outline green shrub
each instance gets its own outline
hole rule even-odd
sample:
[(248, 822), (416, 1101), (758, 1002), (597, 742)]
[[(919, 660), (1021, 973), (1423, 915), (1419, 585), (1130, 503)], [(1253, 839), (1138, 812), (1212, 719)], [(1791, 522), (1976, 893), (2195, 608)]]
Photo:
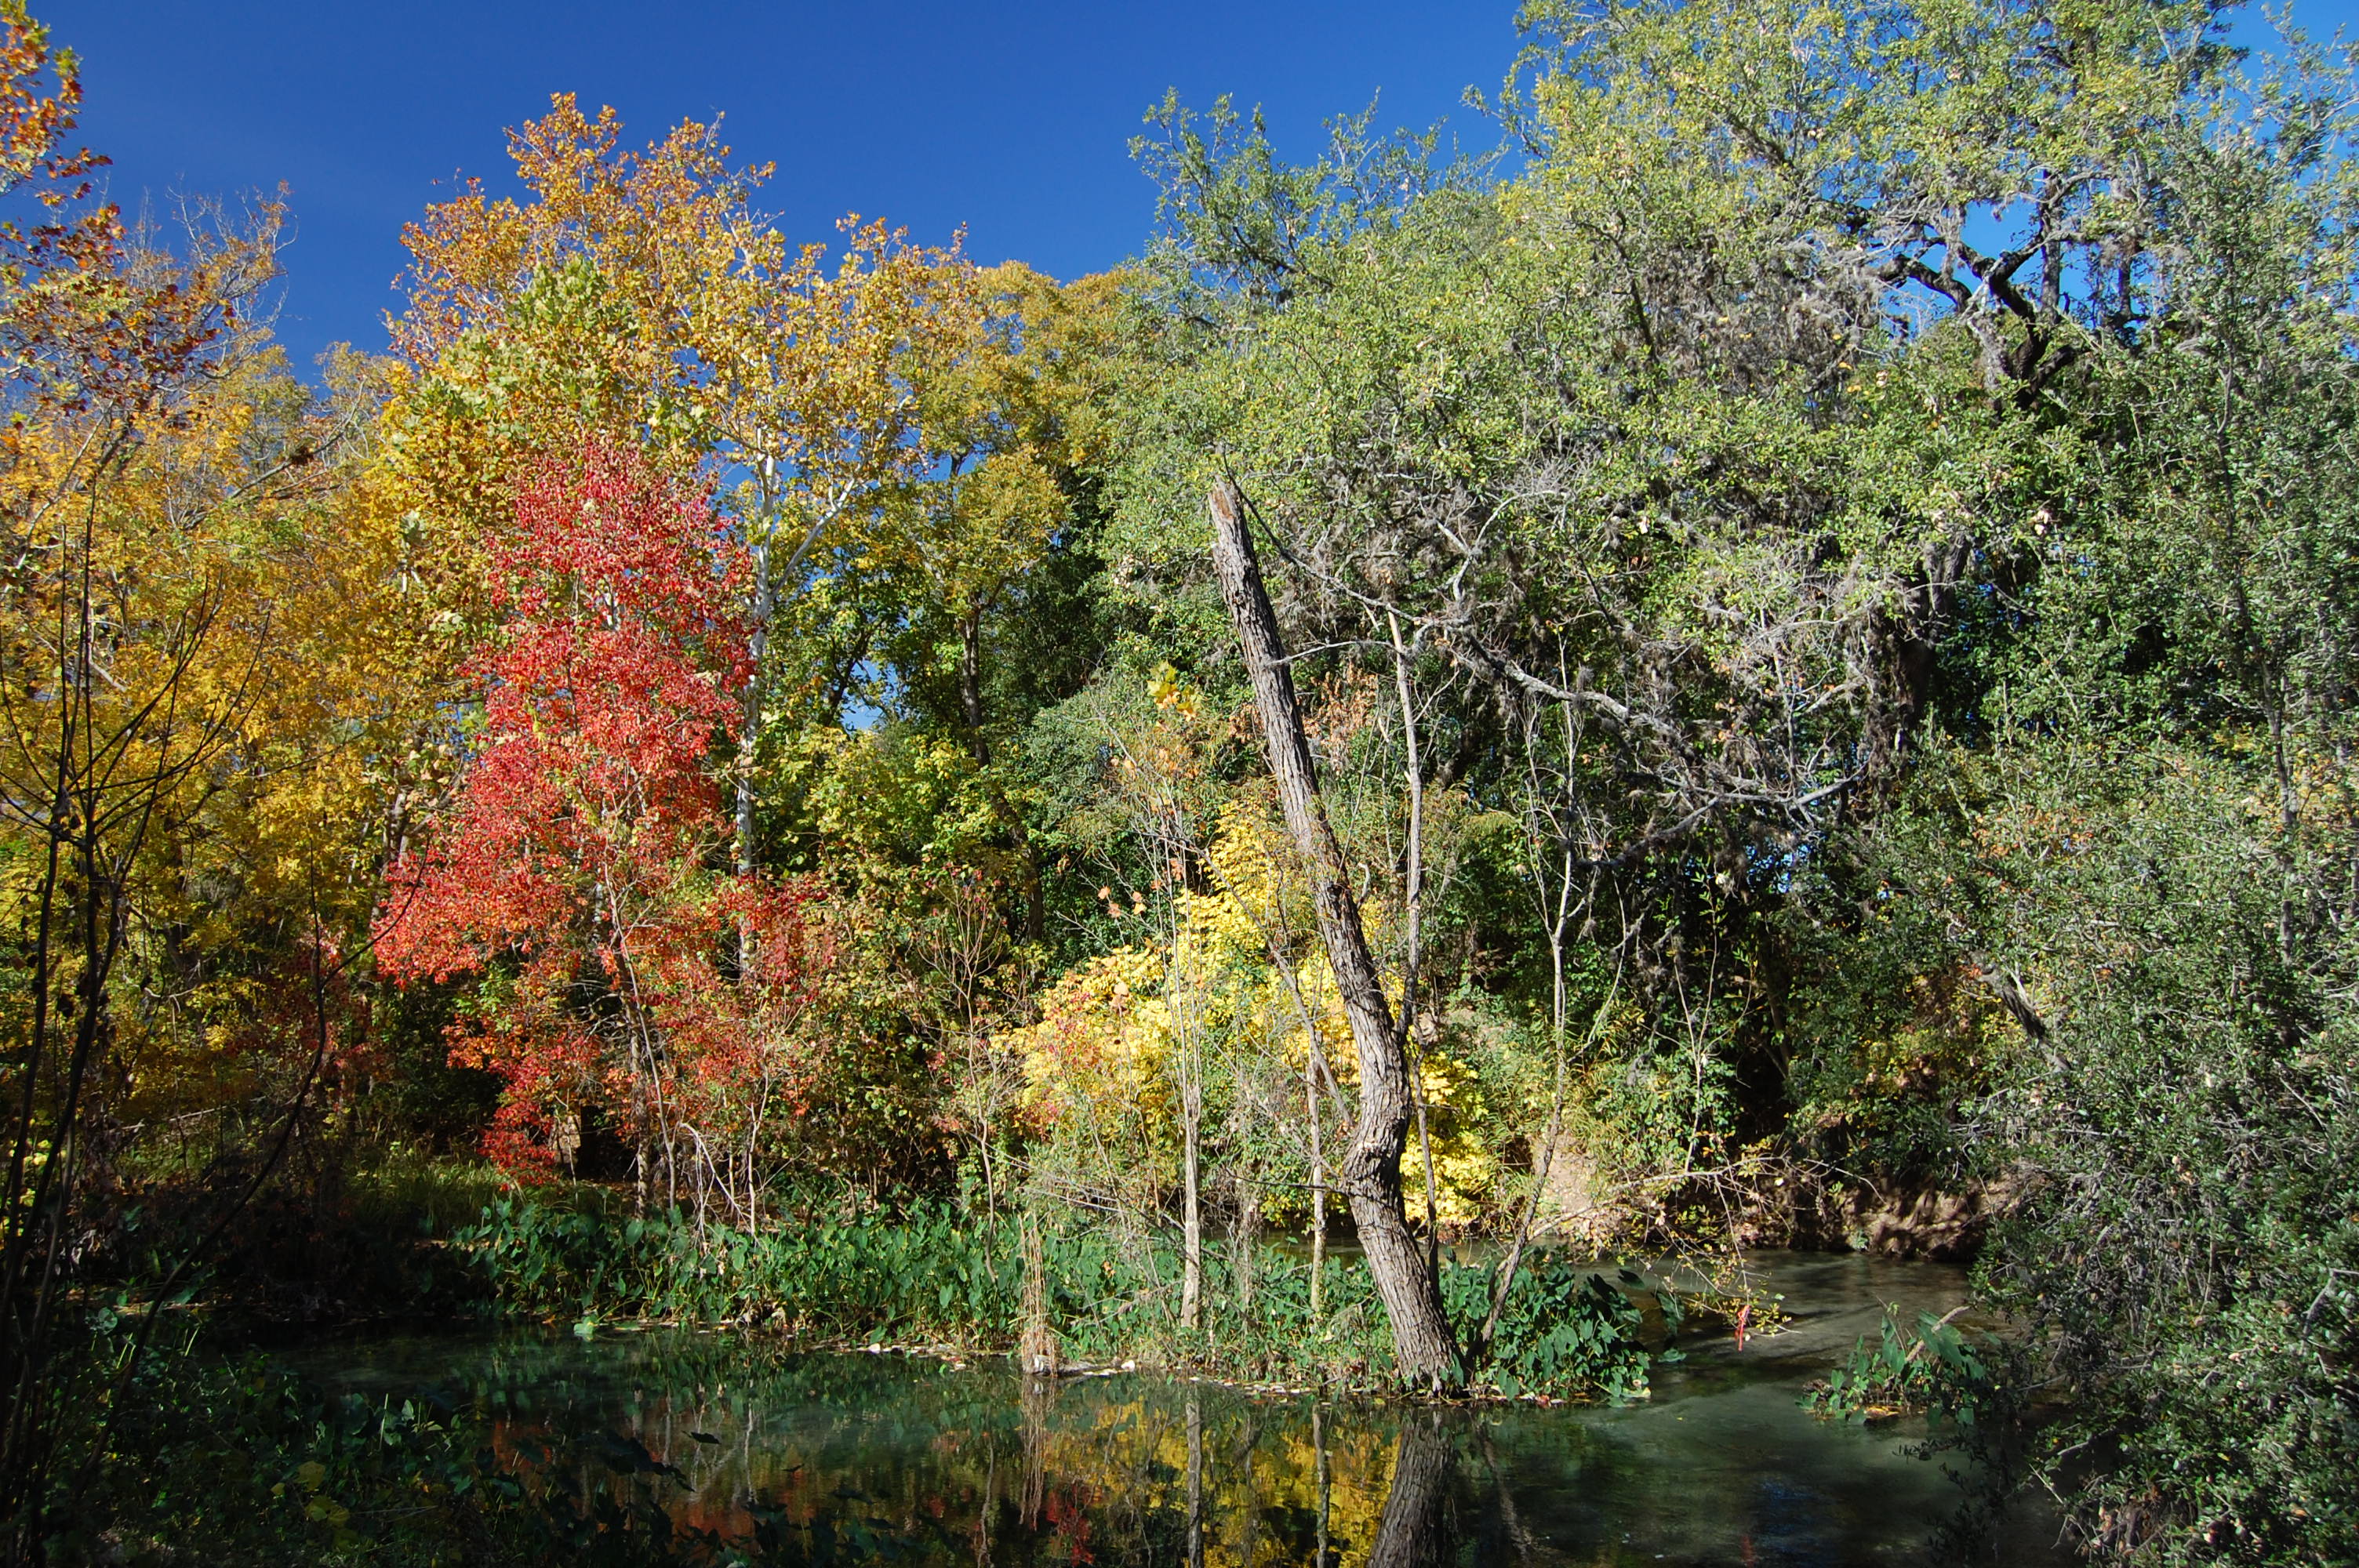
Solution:
[[(1551, 1252), (1526, 1258), (1500, 1314), (1486, 1374), (1500, 1391), (1513, 1398), (1526, 1391), (1622, 1401), (1645, 1396), (1651, 1357), (1644, 1345), (1642, 1308), (1599, 1272)], [(1461, 1342), (1468, 1340), (1488, 1307), (1493, 1277), (1487, 1269), (1451, 1267), (1443, 1272), (1444, 1297), (1460, 1326)], [(1659, 1292), (1668, 1332), (1675, 1333), (1682, 1314), (1675, 1294)]]

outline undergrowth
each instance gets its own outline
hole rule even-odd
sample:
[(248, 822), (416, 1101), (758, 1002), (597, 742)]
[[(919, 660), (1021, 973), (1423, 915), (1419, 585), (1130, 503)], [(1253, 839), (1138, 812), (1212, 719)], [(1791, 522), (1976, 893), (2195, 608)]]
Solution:
[[(1019, 1220), (964, 1216), (943, 1205), (784, 1227), (752, 1236), (670, 1216), (625, 1219), (507, 1194), (450, 1238), (501, 1312), (573, 1324), (580, 1333), (622, 1318), (759, 1325), (813, 1345), (909, 1344), (977, 1354), (1010, 1351), (1027, 1331)], [(1391, 1378), (1392, 1356), (1385, 1314), (1363, 1267), (1330, 1258), (1313, 1314), (1310, 1261), (1276, 1248), (1257, 1249), (1245, 1274), (1225, 1248), (1207, 1255), (1201, 1325), (1180, 1322), (1180, 1255), (1161, 1239), (1101, 1229), (1046, 1230), (1041, 1237), (1041, 1321), (1066, 1363), (1141, 1362), (1251, 1382), (1380, 1386)], [(1499, 1393), (1623, 1400), (1644, 1396), (1648, 1362), (1638, 1304), (1598, 1273), (1551, 1252), (1529, 1254), (1506, 1304), (1484, 1379)], [(1440, 1283), (1463, 1342), (1487, 1309), (1492, 1271), (1445, 1260)], [(1679, 1303), (1664, 1292), (1666, 1320), (1676, 1328)]]

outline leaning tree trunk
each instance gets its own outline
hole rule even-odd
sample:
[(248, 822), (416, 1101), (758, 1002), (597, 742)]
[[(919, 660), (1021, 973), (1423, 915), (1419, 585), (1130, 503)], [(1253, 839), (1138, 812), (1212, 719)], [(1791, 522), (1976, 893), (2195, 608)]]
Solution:
[(1335, 1183), (1347, 1198), (1375, 1283), (1386, 1309), (1402, 1372), (1408, 1379), (1435, 1390), (1457, 1387), (1462, 1379), (1461, 1360), (1433, 1271), (1413, 1237), (1404, 1213), (1400, 1170), (1412, 1113), (1409, 1063), (1380, 983), (1338, 842), (1324, 810), (1282, 638), (1243, 521), (1241, 497), (1226, 483), (1212, 493), (1214, 565), (1241, 643), (1284, 816), (1312, 882), (1317, 920), (1355, 1044), (1362, 1090), (1358, 1122), (1337, 1169)]

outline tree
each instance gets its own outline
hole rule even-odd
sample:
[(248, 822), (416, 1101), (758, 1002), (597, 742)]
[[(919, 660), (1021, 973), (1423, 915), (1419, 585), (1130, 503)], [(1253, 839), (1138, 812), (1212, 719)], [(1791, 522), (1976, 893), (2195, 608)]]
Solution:
[[(592, 1108), (607, 1113), (634, 1145), (639, 1199), (723, 1206), (741, 1225), (754, 1222), (764, 1179), (755, 1148), (825, 952), (806, 929), (809, 890), (706, 869), (724, 837), (714, 760), (730, 747), (745, 667), (744, 547), (702, 496), (626, 449), (589, 447), (571, 463), (549, 465), (519, 499), (514, 537), (495, 549), (493, 602), (505, 624), (468, 667), (484, 706), (456, 801), (422, 853), (392, 869), (377, 935), (382, 963), (396, 979), (487, 974), (476, 1026), (453, 1051), (500, 1074), (507, 1092), (486, 1148), (511, 1169), (545, 1172), (558, 1161), (558, 1126)], [(724, 965), (718, 943), (732, 927), (755, 934), (756, 963)]]
[(1287, 823), (1310, 877), (1319, 928), (1346, 1011), (1359, 1066), (1361, 1108), (1353, 1140), (1338, 1165), (1338, 1182), (1351, 1207), (1374, 1279), (1386, 1308), (1402, 1371), (1410, 1379), (1438, 1390), (1457, 1387), (1465, 1376), (1430, 1260), (1416, 1246), (1405, 1217), (1399, 1172), (1413, 1106), (1406, 1029), (1397, 1029), (1366, 940), (1347, 866), (1323, 806), (1281, 635), (1245, 529), (1241, 499), (1232, 488), (1213, 492), (1214, 563), (1237, 630)]
[(592, 118), (560, 94), (547, 115), (511, 134), (510, 152), (528, 200), (492, 200), (477, 184), (408, 228), (412, 304), (394, 331), (403, 365), (386, 416), (388, 460), (440, 538), (426, 571), (463, 611), (487, 541), (504, 528), (513, 485), (544, 458), (588, 439), (640, 444), (668, 465), (710, 463), (746, 550), (744, 615), (748, 643), (734, 806), (737, 869), (754, 871), (757, 753), (772, 707), (776, 665), (800, 653), (775, 632), (843, 527), (925, 460), (916, 448), (915, 363), (941, 358), (936, 344), (967, 341), (976, 308), (971, 270), (956, 252), (912, 245), (887, 225), (846, 218), (844, 248), (831, 268), (824, 244), (793, 245), (748, 205), (769, 168), (733, 168), (716, 127), (686, 121), (641, 154), (620, 149), (621, 123), (610, 108)]
[(34, 211), (0, 231), (0, 373), (8, 417), (0, 439), (0, 517), (11, 561), (0, 603), (0, 942), (7, 950), (5, 1205), (0, 1205), (0, 1373), (9, 1391), (0, 1433), (0, 1504), (9, 1560), (29, 1560), (105, 1452), (109, 1426), (148, 1348), (156, 1311), (109, 1350), (65, 1306), (96, 1272), (123, 1263), (128, 1195), (174, 1117), (221, 1112), (212, 1152), (181, 1145), (213, 1183), (187, 1233), (164, 1241), (155, 1272), (128, 1286), (151, 1307), (214, 1260), (228, 1226), (283, 1162), (355, 1039), (335, 992), (357, 931), (372, 793), (360, 760), (371, 701), (338, 688), (371, 629), (380, 536), (339, 514), (352, 420), (293, 384), (271, 350), (258, 300), (274, 276), (281, 210), (273, 202), (242, 217), (199, 206), (178, 234), (131, 226), (91, 189), (95, 156), (61, 150), (81, 97), (74, 62), (18, 5), (0, 11), (0, 180)]
[(986, 637), (994, 622), (1023, 616), (1022, 597), (1060, 547), (1070, 550), (1089, 474), (1103, 454), (1102, 404), (1108, 388), (1119, 298), (1113, 275), (1060, 286), (1017, 263), (942, 280), (939, 294), (957, 292), (963, 303), (940, 312), (929, 341), (909, 353), (904, 371), (913, 395), (912, 464), (850, 538), (854, 573), (875, 576), (884, 598), (869, 643), (888, 657), (919, 706), (939, 711), (960, 728), (1022, 886), (1021, 935), (1037, 942), (1046, 934), (1042, 870), (1034, 833), (1008, 792), (1007, 770), (993, 771), (994, 736), (1011, 731), (1013, 716), (987, 712)]

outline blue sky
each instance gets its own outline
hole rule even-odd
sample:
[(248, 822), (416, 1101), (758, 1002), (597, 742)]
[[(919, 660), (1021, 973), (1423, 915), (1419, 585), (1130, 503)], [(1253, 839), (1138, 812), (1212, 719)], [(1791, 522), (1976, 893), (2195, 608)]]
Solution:
[(1443, 114), (1486, 146), (1492, 132), (1456, 103), (1468, 83), (1495, 89), (1516, 49), (1511, 5), (1214, 0), (1185, 5), (707, 0), (672, 5), (241, 0), (34, 0), (35, 14), (82, 56), (87, 102), (82, 139), (114, 159), (110, 189), (126, 207), (179, 191), (223, 195), (289, 184), (296, 221), (279, 330), (300, 368), (335, 340), (376, 349), (402, 258), (398, 231), (460, 173), (505, 176), (502, 129), (539, 113), (557, 90), (617, 107), (639, 144), (680, 120), (726, 111), (726, 134), (742, 160), (779, 166), (761, 201), (792, 236), (826, 239), (848, 210), (887, 218), (934, 242), (965, 223), (978, 259), (1022, 258), (1060, 277), (1105, 267), (1137, 251), (1152, 221), (1153, 191), (1125, 152), (1145, 108), (1171, 86), (1200, 104), (1224, 92), (1266, 104), (1282, 145), (1307, 154), (1318, 147), (1321, 120), (1383, 92), (1382, 119), (1422, 125)]
[[(1322, 120), (1381, 94), (1384, 123), (1422, 125), (1445, 115), (1468, 140), (1488, 146), (1491, 130), (1457, 103), (1467, 84), (1495, 88), (1517, 47), (1508, 0), (1418, 4), (1408, 0), (1199, 0), (1190, 5), (945, 3), (940, 0), (693, 0), (661, 7), (602, 1), (481, 0), (35, 0), (35, 10), (85, 61), (84, 140), (114, 159), (110, 189), (127, 208), (179, 191), (220, 196), (289, 185), (297, 224), (279, 325), (299, 368), (336, 340), (378, 349), (402, 259), (398, 231), (460, 173), (504, 177), (503, 128), (541, 112), (554, 91), (615, 106), (639, 143), (682, 119), (726, 112), (727, 134), (744, 161), (778, 164), (762, 202), (794, 237), (827, 238), (846, 211), (887, 218), (934, 242), (963, 222), (979, 260), (1020, 258), (1060, 277), (1109, 266), (1138, 249), (1151, 222), (1153, 191), (1126, 157), (1144, 109), (1171, 86), (1200, 105), (1224, 92), (1266, 107), (1282, 148), (1315, 152)], [(2359, 14), (2359, 0), (2302, 0), (2296, 19), (2321, 34)]]

